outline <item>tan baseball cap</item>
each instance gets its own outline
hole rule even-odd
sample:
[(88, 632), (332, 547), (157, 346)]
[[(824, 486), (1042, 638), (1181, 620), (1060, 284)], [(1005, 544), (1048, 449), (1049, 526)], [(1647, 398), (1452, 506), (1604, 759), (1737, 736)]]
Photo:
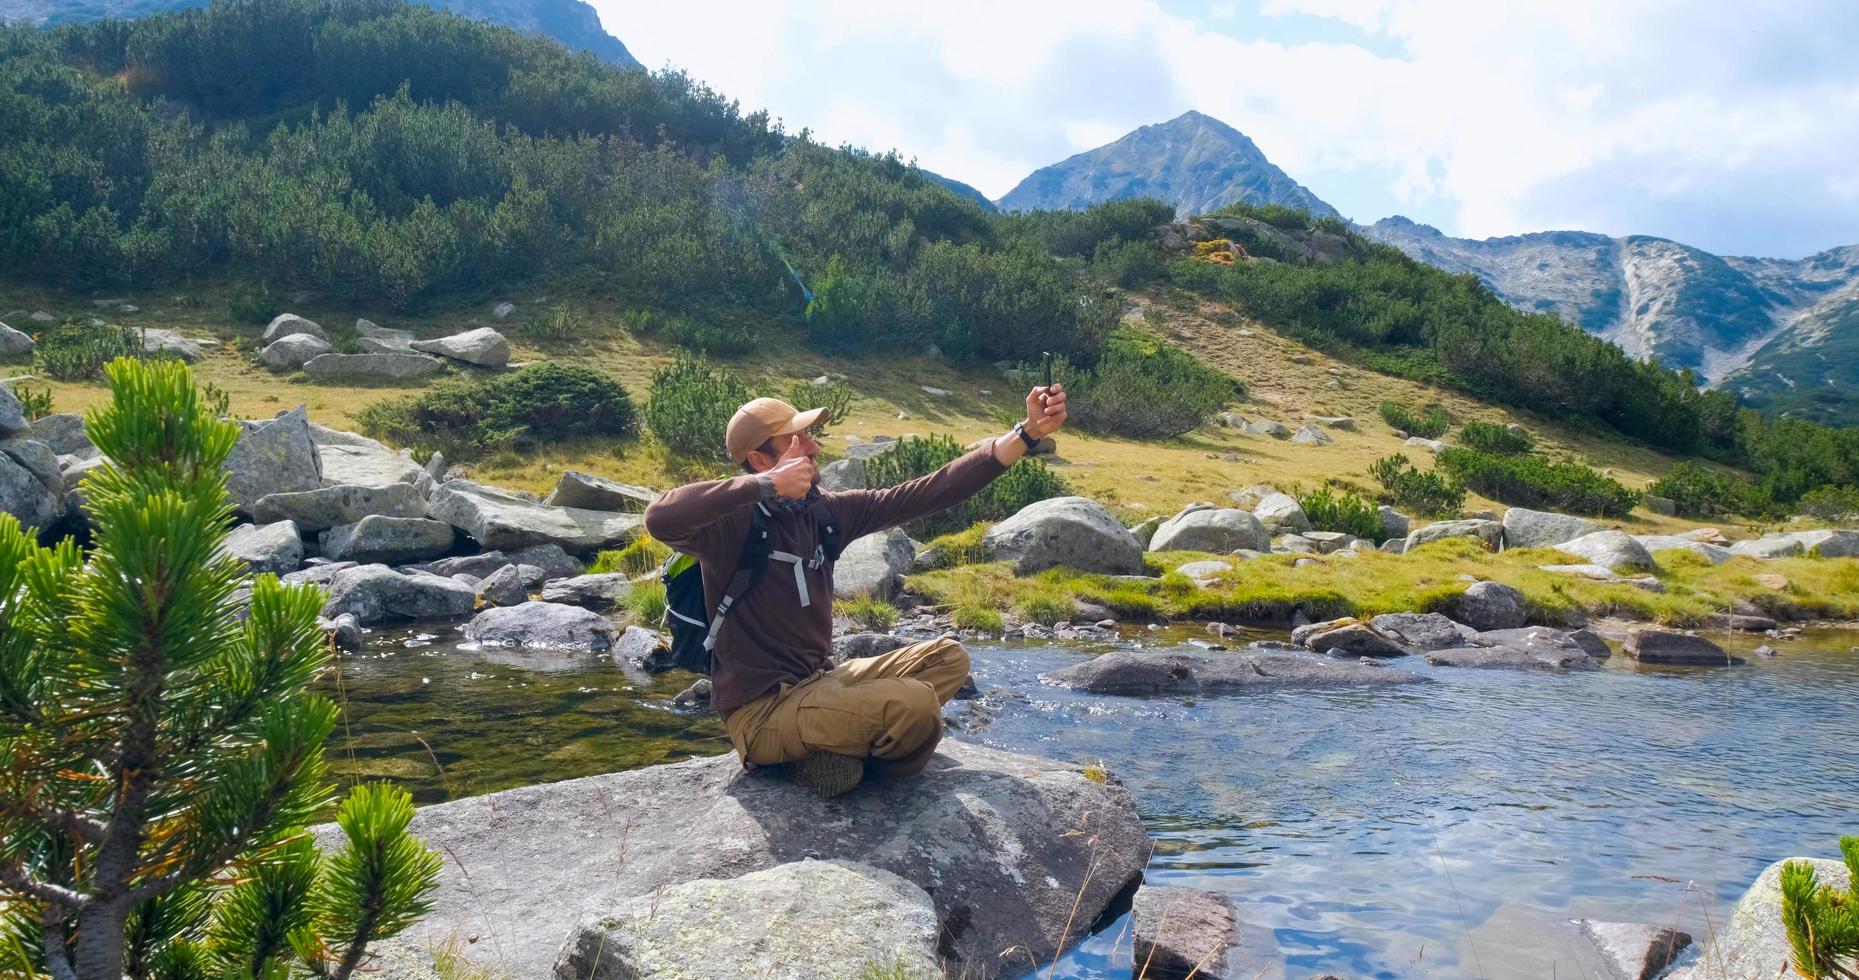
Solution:
[(764, 397), (748, 402), (739, 408), (729, 422), (726, 434), (726, 444), (731, 461), (741, 466), (751, 451), (756, 450), (772, 437), (797, 433), (811, 428), (826, 412), (826, 408), (816, 408), (801, 413), (781, 399)]

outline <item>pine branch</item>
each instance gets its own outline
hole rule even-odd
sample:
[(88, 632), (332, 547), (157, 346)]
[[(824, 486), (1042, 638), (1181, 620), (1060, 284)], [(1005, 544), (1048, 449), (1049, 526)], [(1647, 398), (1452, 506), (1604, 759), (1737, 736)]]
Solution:
[(16, 799), (7, 801), (7, 808), (15, 815), (35, 820), (48, 828), (76, 835), (90, 845), (100, 844), (108, 828), (102, 822), (82, 814), (45, 804)]
[(0, 864), (0, 885), (26, 896), (40, 900), (60, 909), (76, 912), (92, 904), (93, 897), (64, 886), (39, 880), (27, 874), (15, 863)]
[(49, 906), (42, 911), (42, 946), (47, 969), (55, 980), (77, 980), (77, 974), (70, 960), (66, 943), (64, 913), (55, 907)]

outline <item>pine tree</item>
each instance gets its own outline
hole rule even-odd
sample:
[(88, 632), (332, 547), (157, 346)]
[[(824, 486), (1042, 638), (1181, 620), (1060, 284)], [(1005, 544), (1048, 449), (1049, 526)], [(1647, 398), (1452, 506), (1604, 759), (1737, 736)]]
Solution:
[(1781, 872), (1782, 916), (1790, 944), (1792, 964), (1797, 972), (1811, 980), (1859, 980), (1859, 836), (1845, 836), (1839, 842), (1849, 877), (1846, 889), (1819, 881), (1814, 865), (1806, 862), (1786, 862)]
[(239, 436), (237, 426), (211, 416), (183, 363), (119, 360), (106, 370), (114, 401), (88, 413), (87, 432), (109, 462), (86, 477), (84, 496), (94, 535), (88, 556), (69, 540), (42, 548), (10, 516), (0, 515), (0, 973), (70, 980), (135, 978), (350, 976), (373, 940), (393, 935), (428, 910), (438, 857), (405, 833), (413, 808), (406, 793), (381, 784), (357, 787), (336, 812), (347, 846), (326, 856), (304, 827), (328, 815), (333, 793), (325, 772), (322, 746), (336, 719), (336, 706), (306, 688), (329, 654), (316, 619), (324, 597), (314, 586), (285, 586), (270, 574), (253, 579), (249, 615), (232, 598), (243, 581), (244, 566), (216, 551), (233, 517), (221, 465)]

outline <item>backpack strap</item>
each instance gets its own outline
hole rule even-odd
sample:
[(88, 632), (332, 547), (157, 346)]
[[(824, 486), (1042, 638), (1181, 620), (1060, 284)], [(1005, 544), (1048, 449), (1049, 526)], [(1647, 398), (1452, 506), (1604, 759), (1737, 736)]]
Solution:
[(837, 561), (844, 549), (845, 543), (836, 516), (831, 507), (822, 498), (812, 506), (816, 521), (816, 530), (819, 544), (825, 561)]
[(706, 649), (713, 649), (717, 632), (722, 622), (736, 602), (754, 586), (759, 579), (767, 560), (775, 553), (767, 525), (768, 512), (760, 502), (751, 508), (749, 531), (735, 570), (730, 579), (711, 619), (704, 644)]

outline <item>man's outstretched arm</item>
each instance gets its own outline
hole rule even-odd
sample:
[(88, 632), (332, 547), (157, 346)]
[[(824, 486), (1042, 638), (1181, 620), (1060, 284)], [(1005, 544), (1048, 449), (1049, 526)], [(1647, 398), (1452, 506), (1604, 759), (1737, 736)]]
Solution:
[[(731, 479), (690, 484), (663, 493), (646, 508), (644, 521), (647, 532), (654, 538), (682, 552), (702, 556), (713, 538), (719, 537), (719, 522), (729, 515), (759, 500), (778, 495), (795, 498), (806, 496), (818, 473), (812, 459), (800, 453), (796, 441), (775, 466), (760, 473), (742, 475)], [(730, 547), (740, 547), (739, 533)]]

